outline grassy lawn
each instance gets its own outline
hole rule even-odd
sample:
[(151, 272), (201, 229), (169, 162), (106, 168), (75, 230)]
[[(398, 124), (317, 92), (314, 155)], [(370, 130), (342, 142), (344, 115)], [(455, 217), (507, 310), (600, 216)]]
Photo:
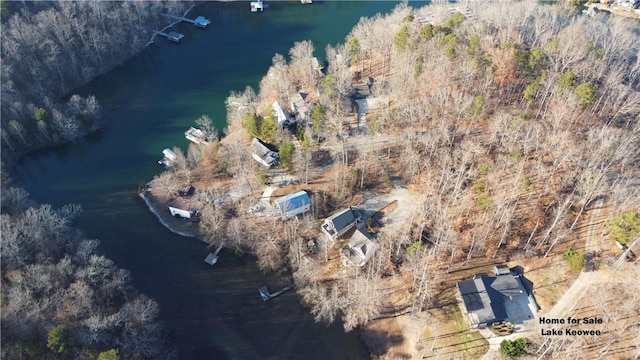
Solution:
[(422, 354), (424, 358), (480, 358), (488, 351), (489, 345), (485, 338), (477, 331), (470, 330), (466, 321), (463, 317), (458, 306), (451, 305), (440, 308), (427, 310), (428, 315), (427, 318), (434, 319), (434, 326), (427, 325), (423, 332), (421, 340)]

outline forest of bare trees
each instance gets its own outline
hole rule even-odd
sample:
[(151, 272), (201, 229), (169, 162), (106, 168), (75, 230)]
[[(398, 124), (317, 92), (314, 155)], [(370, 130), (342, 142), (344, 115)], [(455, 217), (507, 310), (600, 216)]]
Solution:
[[(308, 120), (301, 126), (270, 132), (267, 140), (276, 146), (292, 141), (299, 143), (288, 171), (309, 189), (317, 190), (311, 201), (324, 204), (296, 223), (257, 225), (255, 217), (241, 215), (252, 205), (250, 200), (228, 205), (238, 209), (203, 220), (220, 228), (216, 236), (253, 251), (264, 270), (289, 268), (317, 320), (332, 321), (341, 317), (346, 329), (353, 329), (378, 317), (425, 309), (444, 301), (437, 295), (442, 289), (442, 273), (476, 259), (535, 259), (561, 254), (577, 236), (577, 225), (596, 198), (605, 197), (612, 217), (640, 211), (640, 188), (637, 182), (640, 160), (640, 69), (637, 22), (604, 14), (593, 17), (584, 16), (568, 5), (541, 5), (534, 1), (490, 3), (465, 3), (469, 18), (444, 3), (417, 8), (400, 5), (390, 14), (361, 19), (341, 45), (326, 47), (328, 68), (321, 75), (311, 67), (314, 48), (310, 42), (295, 43), (288, 57), (276, 54), (257, 94), (249, 87), (244, 93), (232, 93), (227, 102), (230, 141), (222, 140), (214, 155), (203, 156), (221, 165), (216, 169), (248, 187), (252, 195), (260, 194), (265, 175), (246, 150), (252, 136), (261, 136), (259, 125), (275, 99), (289, 105), (301, 92), (307, 94)], [(384, 226), (376, 233), (380, 249), (366, 267), (328, 274), (325, 268), (331, 261), (331, 249), (309, 251), (307, 244), (320, 237), (318, 222), (337, 208), (348, 205), (360, 194), (389, 186), (392, 173), (416, 194), (416, 210), (399, 231), (385, 231)], [(356, 120), (353, 85), (367, 82), (378, 105), (363, 125)], [(313, 160), (328, 152), (334, 161), (316, 186)], [(357, 138), (377, 138), (390, 139), (384, 148), (376, 148)], [(392, 301), (398, 293), (408, 294), (400, 306)], [(222, 233), (227, 221), (232, 230)]]
[(99, 75), (105, 73), (141, 51), (151, 38), (153, 30), (159, 30), (170, 22), (160, 13), (182, 14), (189, 4), (183, 2), (137, 1), (107, 2), (93, 1), (3, 1), (1, 14), (3, 26), (2, 36), (1, 103), (1, 125), (2, 159), (9, 163), (32, 150), (53, 146), (69, 141), (96, 129), (100, 126), (100, 110), (97, 99), (92, 96), (82, 97), (74, 95), (68, 100), (62, 98)]
[(30, 200), (28, 194), (20, 188), (3, 186), (2, 212), (0, 219), (2, 237), (1, 256), (2, 278), (1, 332), (2, 340), (2, 359), (55, 359), (62, 358), (85, 359), (143, 359), (173, 358), (174, 354), (159, 319), (159, 306), (152, 300), (137, 293), (131, 284), (129, 272), (116, 267), (113, 261), (95, 253), (98, 240), (85, 239), (72, 223), (80, 210), (79, 206), (68, 205), (56, 210), (49, 205), (39, 205)]

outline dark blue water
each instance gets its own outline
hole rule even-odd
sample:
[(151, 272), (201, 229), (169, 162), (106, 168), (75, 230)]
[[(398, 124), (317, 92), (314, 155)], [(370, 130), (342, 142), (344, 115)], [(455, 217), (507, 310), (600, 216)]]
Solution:
[(225, 99), (231, 90), (242, 91), (247, 84), (256, 88), (268, 68), (275, 53), (286, 54), (295, 41), (311, 39), (316, 47), (316, 55), (323, 59), (325, 45), (340, 43), (361, 17), (391, 10), (396, 2), (317, 2), (304, 6), (297, 2), (269, 3), (270, 7), (263, 13), (250, 13), (248, 3), (202, 3), (190, 15), (204, 15), (212, 20), (211, 28), (204, 30), (180, 23), (175, 29), (186, 34), (181, 45), (170, 44), (160, 38), (147, 51), (81, 89), (79, 93), (96, 95), (103, 107), (105, 127), (84, 139), (52, 151), (41, 152), (22, 161), (13, 172), (17, 182), (28, 190), (37, 201), (58, 206), (68, 203), (80, 203), (84, 210), (79, 222), (87, 237), (101, 240), (99, 250), (122, 267), (131, 271), (135, 286), (143, 293), (157, 300), (161, 307), (161, 315), (177, 345), (180, 357), (186, 359), (348, 359), (369, 358), (356, 332), (345, 334), (339, 325), (316, 324), (293, 290), (265, 304), (260, 298), (257, 289), (264, 285), (275, 287), (288, 281), (279, 275), (262, 275), (250, 257), (239, 258), (224, 252), (217, 266), (211, 267), (202, 261), (208, 252), (205, 245), (197, 240), (174, 235), (162, 227), (137, 196), (138, 188), (162, 170), (157, 163), (163, 148), (177, 145), (187, 149), (183, 133), (202, 114), (209, 114), (221, 130), (225, 123)]

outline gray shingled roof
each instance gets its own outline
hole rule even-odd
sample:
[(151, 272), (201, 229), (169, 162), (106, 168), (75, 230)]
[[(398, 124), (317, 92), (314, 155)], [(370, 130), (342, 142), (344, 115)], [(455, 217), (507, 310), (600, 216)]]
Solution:
[(329, 220), (333, 223), (336, 232), (339, 232), (348, 227), (352, 225), (356, 220), (356, 215), (350, 207), (326, 219)]
[(520, 295), (525, 295), (520, 287), (519, 280), (515, 275), (509, 274), (492, 277), (484, 275), (477, 275), (472, 279), (464, 280), (456, 283), (462, 297), (467, 312), (475, 315), (478, 324), (507, 320), (508, 316), (505, 308), (504, 303)]

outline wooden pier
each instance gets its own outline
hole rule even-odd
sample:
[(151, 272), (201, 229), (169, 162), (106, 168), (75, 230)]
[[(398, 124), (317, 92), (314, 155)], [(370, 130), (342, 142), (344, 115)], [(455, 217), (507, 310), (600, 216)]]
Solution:
[(269, 292), (267, 287), (265, 286), (261, 287), (259, 290), (260, 295), (265, 302), (278, 296), (289, 290), (294, 288), (294, 285), (290, 285), (274, 293)]
[(210, 20), (202, 16), (199, 16), (194, 19), (166, 14), (161, 14), (164, 16), (168, 18), (180, 21), (182, 21), (190, 23), (198, 27), (205, 28), (211, 23)]
[(184, 35), (180, 33), (176, 32), (171, 32), (167, 33), (159, 31), (155, 31), (154, 34), (165, 37), (166, 38), (171, 41), (178, 43), (184, 38)]

